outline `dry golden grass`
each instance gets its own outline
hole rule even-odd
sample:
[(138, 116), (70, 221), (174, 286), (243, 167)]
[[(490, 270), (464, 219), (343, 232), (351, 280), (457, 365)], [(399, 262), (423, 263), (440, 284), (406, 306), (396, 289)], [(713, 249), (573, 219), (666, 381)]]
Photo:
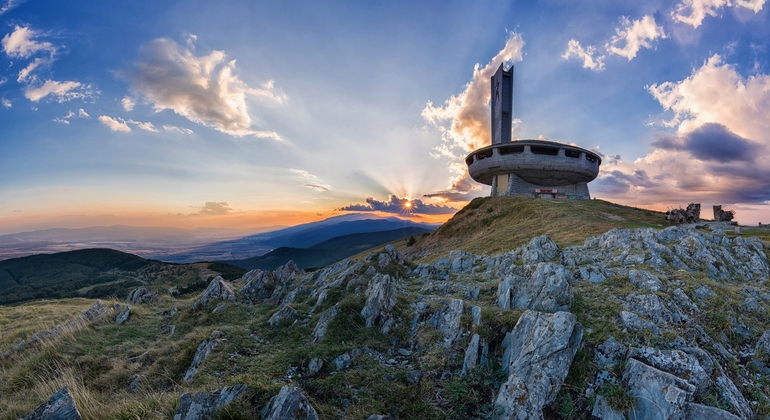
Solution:
[(438, 229), (425, 238), (421, 238), (405, 254), (411, 258), (431, 261), (446, 255), (452, 249), (466, 250), (473, 253), (490, 255), (511, 250), (526, 243), (534, 237), (542, 235), (549, 235), (562, 246), (582, 243), (587, 237), (603, 233), (614, 228), (663, 227), (668, 226), (663, 213), (650, 210), (624, 206), (600, 200), (551, 200), (504, 196), (478, 198), (474, 200)]
[(39, 331), (49, 331), (55, 326), (81, 315), (83, 310), (88, 309), (93, 303), (94, 299), (75, 298), (77, 299), (44, 300), (31, 302), (22, 305), (8, 306), (0, 306), (0, 352), (11, 348), (22, 340), (27, 340)]

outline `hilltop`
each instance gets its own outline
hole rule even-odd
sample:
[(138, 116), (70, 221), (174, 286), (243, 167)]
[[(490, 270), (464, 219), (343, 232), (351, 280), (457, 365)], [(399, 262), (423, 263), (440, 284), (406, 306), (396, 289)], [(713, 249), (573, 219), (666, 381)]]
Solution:
[[(563, 202), (498, 197), (475, 200), (443, 227), (421, 238), (411, 247), (389, 245), (361, 257), (349, 258), (308, 273), (290, 262), (273, 270), (253, 270), (210, 279), (205, 291), (182, 294), (165, 283), (151, 283), (117, 300), (69, 299), (0, 307), (0, 351), (0, 418), (23, 418), (52, 395), (71, 399), (85, 419), (217, 419), (280, 418), (293, 413), (304, 419), (373, 419), (560, 418), (569, 419), (672, 418), (767, 419), (770, 415), (770, 263), (770, 245), (746, 229), (742, 235), (713, 225), (713, 230), (666, 226), (659, 213), (599, 201)], [(227, 272), (227, 265), (200, 266), (206, 277)]]

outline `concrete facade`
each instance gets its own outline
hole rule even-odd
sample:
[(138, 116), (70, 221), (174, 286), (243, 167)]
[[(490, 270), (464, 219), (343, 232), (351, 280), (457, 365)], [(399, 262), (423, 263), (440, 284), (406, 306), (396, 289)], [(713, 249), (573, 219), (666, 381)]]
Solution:
[(502, 63), (491, 79), (491, 128), (492, 144), (502, 143), (511, 141), (513, 106), (512, 100), (513, 96), (513, 66), (506, 71)]
[(598, 176), (601, 159), (597, 154), (578, 147), (549, 141), (535, 140), (516, 140), (505, 143), (495, 144), (479, 149), (468, 155), (466, 160), (471, 178), (478, 182), (492, 186), (491, 195), (519, 195), (532, 197), (555, 198), (591, 199), (587, 184)]

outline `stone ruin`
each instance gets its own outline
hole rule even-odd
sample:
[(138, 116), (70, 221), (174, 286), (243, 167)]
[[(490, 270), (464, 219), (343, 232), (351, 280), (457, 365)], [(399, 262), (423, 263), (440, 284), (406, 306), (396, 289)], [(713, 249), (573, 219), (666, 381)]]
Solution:
[(687, 223), (696, 223), (700, 221), (700, 213), (701, 203), (690, 203), (685, 210), (681, 208), (668, 210), (666, 213), (666, 219), (670, 222), (678, 224)]
[(735, 210), (722, 210), (722, 205), (713, 205), (714, 221), (717, 222), (728, 222), (732, 221), (735, 215)]

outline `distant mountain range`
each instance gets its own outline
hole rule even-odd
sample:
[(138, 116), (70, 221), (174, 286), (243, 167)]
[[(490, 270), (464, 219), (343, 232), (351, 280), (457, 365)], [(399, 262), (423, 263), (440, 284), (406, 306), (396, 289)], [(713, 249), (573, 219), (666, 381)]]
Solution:
[(392, 230), (353, 234), (338, 236), (307, 248), (280, 247), (264, 255), (236, 261), (222, 261), (225, 263), (234, 265), (247, 270), (257, 269), (268, 270), (273, 270), (291, 260), (295, 262), (299, 268), (319, 268), (385, 243), (411, 236), (419, 236), (431, 232), (432, 229), (417, 227), (406, 227)]
[[(265, 255), (281, 247), (296, 248), (313, 248), (325, 241), (335, 238), (352, 234), (394, 231), (399, 229), (416, 228), (431, 231), (436, 229), (440, 224), (423, 223), (400, 219), (395, 217), (382, 217), (371, 214), (359, 213), (354, 213), (329, 218), (321, 221), (308, 223), (273, 231), (210, 244), (178, 253), (164, 256), (162, 260), (166, 261), (183, 263), (206, 260), (211, 261), (239, 261)], [(390, 239), (381, 241), (376, 244), (398, 239), (388, 234), (382, 234)], [(378, 242), (372, 240), (376, 235), (366, 239), (371, 243)], [(319, 253), (319, 251), (307, 251), (307, 253)]]

